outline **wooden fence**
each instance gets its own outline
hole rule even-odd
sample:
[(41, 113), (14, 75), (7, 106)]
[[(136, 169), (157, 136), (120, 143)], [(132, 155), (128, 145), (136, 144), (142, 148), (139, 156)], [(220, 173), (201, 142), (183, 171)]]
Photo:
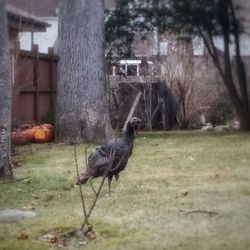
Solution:
[[(31, 51), (20, 50), (18, 42), (11, 54), (11, 58), (13, 90), (12, 125), (16, 127), (22, 124), (54, 123), (56, 111), (56, 98), (58, 57), (54, 53), (51, 47), (47, 54), (43, 53), (39, 53), (39, 49), (37, 45), (33, 46)], [(148, 95), (147, 91), (142, 83), (138, 81), (138, 77), (129, 77), (125, 82), (119, 77), (108, 77), (109, 85), (116, 86), (115, 88), (111, 87), (109, 95), (111, 107), (110, 107), (112, 121), (118, 119), (118, 124), (124, 124), (134, 102), (135, 98), (138, 93), (137, 88), (142, 91), (143, 95)], [(170, 110), (164, 115), (160, 108), (167, 105), (159, 104), (159, 100), (162, 98), (159, 89), (159, 84), (154, 83), (150, 99), (150, 101), (140, 97), (134, 115), (145, 118), (147, 113), (153, 111), (152, 122), (152, 127), (159, 129), (163, 128), (168, 129), (172, 127), (172, 121), (174, 117), (173, 112)], [(150, 111), (145, 110), (147, 100), (152, 106)], [(167, 101), (169, 97), (163, 98)], [(171, 104), (169, 108), (174, 108)]]
[(12, 121), (14, 127), (24, 123), (29, 123), (54, 122), (56, 103), (57, 68), (58, 58), (53, 52), (52, 48), (48, 49), (48, 54), (43, 53), (39, 53), (39, 49), (37, 45), (33, 46), (31, 51), (20, 50), (18, 42), (11, 54), (11, 66), (12, 72), (13, 94)]

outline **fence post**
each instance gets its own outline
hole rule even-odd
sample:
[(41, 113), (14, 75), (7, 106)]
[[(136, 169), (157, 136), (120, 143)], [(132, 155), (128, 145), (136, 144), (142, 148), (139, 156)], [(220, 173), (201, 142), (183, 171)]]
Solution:
[(56, 106), (55, 90), (56, 90), (54, 79), (54, 50), (51, 46), (51, 48), (48, 48), (48, 53), (50, 56), (50, 64), (49, 69), (50, 79), (49, 77), (51, 92), (51, 104), (53, 115), (53, 123), (55, 123)]
[(38, 45), (33, 45), (32, 47), (33, 61), (33, 86), (35, 86), (34, 106), (34, 110), (33, 108), (34, 114), (34, 118), (37, 124), (38, 122), (39, 124), (39, 93), (38, 76), (38, 72), (39, 54), (39, 49)]
[(11, 72), (12, 90), (12, 127), (15, 127), (18, 123), (19, 117), (20, 115), (18, 111), (16, 110), (18, 106), (19, 96), (20, 98), (20, 92), (17, 81), (18, 66), (21, 60), (20, 59), (20, 43), (19, 41), (15, 41), (13, 50), (11, 56)]
[(16, 68), (18, 64), (19, 59), (20, 61), (19, 55), (20, 57), (20, 43), (19, 41), (15, 41), (13, 50), (11, 54), (11, 75), (12, 87), (14, 88), (16, 72)]

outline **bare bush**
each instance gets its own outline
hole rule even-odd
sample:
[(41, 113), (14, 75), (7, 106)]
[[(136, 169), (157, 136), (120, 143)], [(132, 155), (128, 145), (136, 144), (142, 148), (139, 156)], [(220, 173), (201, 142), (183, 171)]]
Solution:
[[(176, 44), (175, 49), (169, 53), (167, 60), (162, 61), (161, 64), (162, 72), (161, 70), (162, 77), (166, 79), (166, 81), (176, 98), (178, 110), (177, 114), (179, 126), (184, 129), (202, 126), (207, 122), (218, 122), (222, 117), (222, 113), (227, 110), (230, 114), (230, 109), (228, 101), (228, 96), (223, 86), (218, 80), (216, 70), (206, 56), (199, 56), (195, 57), (194, 55), (189, 41), (184, 40)], [(220, 110), (216, 109), (215, 107), (219, 108)]]
[(183, 70), (182, 74), (178, 77), (174, 77), (170, 82), (170, 86), (176, 97), (178, 109), (178, 119), (180, 127), (184, 129), (195, 127), (202, 125), (206, 122), (206, 119), (201, 120), (201, 117), (207, 116), (208, 117), (207, 113), (212, 110), (211, 107), (215, 106), (220, 99), (220, 95), (219, 86), (215, 79), (211, 78), (211, 75), (205, 76), (204, 72), (198, 71), (197, 75), (188, 71)]

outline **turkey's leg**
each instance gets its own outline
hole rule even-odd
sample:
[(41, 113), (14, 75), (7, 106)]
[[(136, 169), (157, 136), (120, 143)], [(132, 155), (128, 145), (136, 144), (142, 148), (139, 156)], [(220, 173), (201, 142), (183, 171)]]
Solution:
[(95, 194), (96, 196), (97, 194), (97, 193), (94, 187), (91, 179), (89, 179), (89, 182), (92, 189)]
[(109, 196), (111, 196), (111, 185), (112, 177), (114, 176), (108, 176), (108, 184), (109, 192)]

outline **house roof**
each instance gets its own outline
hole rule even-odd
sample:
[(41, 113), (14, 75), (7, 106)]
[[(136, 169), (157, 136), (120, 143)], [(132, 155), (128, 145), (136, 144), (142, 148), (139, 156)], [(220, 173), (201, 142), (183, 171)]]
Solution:
[(57, 15), (57, 10), (58, 0), (7, 0), (7, 3), (12, 5), (19, 9), (21, 9), (29, 13), (38, 17), (56, 17)]
[[(7, 3), (12, 5), (27, 12), (39, 17), (57, 17), (58, 13), (58, 4), (59, 0), (7, 0)], [(115, 6), (115, 0), (104, 0), (105, 8), (107, 9), (116, 7)]]
[(12, 28), (17, 29), (20, 31), (46, 31), (46, 28), (51, 26), (47, 23), (39, 19), (38, 17), (31, 14), (27, 12), (8, 4), (7, 5), (8, 25)]

